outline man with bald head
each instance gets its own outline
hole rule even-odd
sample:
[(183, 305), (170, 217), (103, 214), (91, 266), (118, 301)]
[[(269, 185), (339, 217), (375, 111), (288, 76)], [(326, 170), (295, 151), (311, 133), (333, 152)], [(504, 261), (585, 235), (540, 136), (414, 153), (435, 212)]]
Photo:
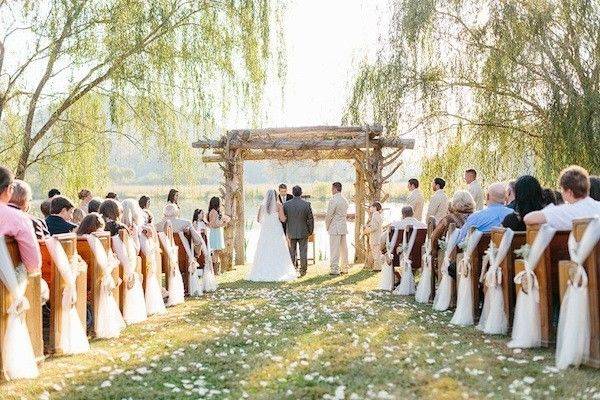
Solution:
[(504, 205), (506, 189), (505, 183), (495, 183), (489, 186), (486, 197), (486, 201), (487, 207), (470, 215), (461, 229), (459, 235), (459, 242), (465, 238), (470, 228), (473, 227), (482, 232), (489, 232), (492, 228), (501, 226), (503, 219), (509, 214), (514, 211)]

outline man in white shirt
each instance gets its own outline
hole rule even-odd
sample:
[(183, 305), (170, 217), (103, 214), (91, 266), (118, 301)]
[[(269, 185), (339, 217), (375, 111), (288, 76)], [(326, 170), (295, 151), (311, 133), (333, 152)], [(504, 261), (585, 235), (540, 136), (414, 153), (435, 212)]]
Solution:
[(432, 187), (434, 193), (430, 200), (426, 216), (426, 220), (429, 221), (430, 217), (434, 217), (437, 223), (448, 214), (448, 198), (444, 192), (444, 188), (446, 183), (444, 179), (438, 177), (433, 180)]
[(465, 171), (464, 178), (467, 184), (468, 190), (471, 194), (475, 202), (476, 207), (476, 211), (482, 209), (484, 204), (484, 194), (480, 184), (477, 180), (477, 173), (475, 169), (469, 169)]
[(560, 174), (559, 183), (565, 203), (557, 206), (551, 205), (540, 211), (535, 211), (528, 214), (524, 217), (525, 224), (548, 224), (557, 230), (571, 230), (573, 220), (578, 219), (588, 218), (600, 215), (600, 203), (589, 197), (590, 182), (588, 173), (584, 168), (577, 166), (571, 166), (564, 169)]
[(424, 200), (423, 194), (419, 188), (419, 182), (416, 178), (411, 178), (408, 182), (409, 195), (407, 199), (407, 203), (411, 206), (414, 212), (414, 217), (419, 220), (421, 220), (422, 216)]

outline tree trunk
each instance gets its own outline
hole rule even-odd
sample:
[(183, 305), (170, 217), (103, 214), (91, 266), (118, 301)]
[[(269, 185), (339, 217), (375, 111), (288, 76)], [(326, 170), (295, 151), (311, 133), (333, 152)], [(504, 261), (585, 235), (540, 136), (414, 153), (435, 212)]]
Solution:
[(24, 141), (19, 157), (18, 163), (16, 168), (15, 175), (16, 179), (24, 180), (26, 171), (28, 166), (29, 157), (31, 152), (31, 147), (27, 141), (28, 140), (24, 140)]
[(234, 195), (234, 200), (235, 216), (234, 214), (235, 238), (234, 246), (235, 254), (235, 265), (245, 265), (245, 249), (246, 245), (245, 240), (245, 224), (244, 201), (244, 163), (237, 155), (235, 163), (234, 179), (236, 180), (236, 189)]

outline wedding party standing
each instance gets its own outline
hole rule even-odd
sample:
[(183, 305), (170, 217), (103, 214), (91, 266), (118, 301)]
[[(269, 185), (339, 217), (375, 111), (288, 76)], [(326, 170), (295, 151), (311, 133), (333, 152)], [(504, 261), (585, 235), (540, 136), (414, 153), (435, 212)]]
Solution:
[(216, 274), (221, 273), (221, 255), (225, 247), (223, 231), (223, 227), (229, 223), (230, 219), (228, 216), (222, 214), (220, 200), (218, 197), (212, 197), (209, 202), (208, 213), (209, 239), (209, 247), (213, 254), (213, 267)]
[(348, 250), (346, 237), (348, 232), (347, 227), (347, 218), (348, 202), (342, 194), (342, 185), (339, 181), (332, 184), (332, 197), (329, 202), (326, 218), (326, 228), (329, 234), (330, 242), (330, 275), (337, 275), (347, 273), (348, 265)]
[(283, 207), (287, 229), (287, 235), (289, 239), (290, 245), (289, 253), (292, 261), (296, 266), (297, 252), (299, 249), (300, 265), (299, 274), (301, 277), (306, 275), (308, 262), (307, 255), (307, 251), (308, 237), (313, 234), (314, 228), (314, 219), (312, 209), (310, 204), (301, 198), (302, 194), (302, 190), (300, 186), (295, 186), (292, 190), (293, 198), (285, 203)]
[(297, 272), (291, 259), (284, 231), (282, 227), (281, 223), (286, 221), (283, 205), (278, 200), (276, 190), (269, 190), (266, 194), (263, 203), (259, 209), (257, 219), (261, 226), (253, 263), (247, 279), (251, 281), (273, 282), (282, 281), (289, 281), (297, 278)]

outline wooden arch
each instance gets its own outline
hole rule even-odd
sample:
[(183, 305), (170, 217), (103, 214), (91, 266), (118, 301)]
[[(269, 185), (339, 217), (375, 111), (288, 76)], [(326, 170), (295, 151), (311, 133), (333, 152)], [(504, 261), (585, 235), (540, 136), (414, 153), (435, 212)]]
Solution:
[(203, 139), (193, 143), (193, 147), (205, 151), (210, 150), (211, 154), (204, 154), (203, 162), (218, 162), (224, 174), (224, 182), (221, 189), (225, 214), (232, 216), (232, 222), (225, 230), (225, 251), (222, 268), (226, 270), (231, 269), (233, 265), (241, 265), (245, 263), (244, 236), (245, 232), (244, 213), (244, 205), (243, 162), (249, 160), (318, 160), (332, 159), (353, 161), (356, 170), (355, 195), (354, 201), (356, 205), (355, 242), (356, 249), (355, 262), (364, 262), (366, 251), (364, 240), (361, 240), (361, 230), (365, 222), (366, 205), (373, 201), (386, 201), (381, 192), (383, 185), (401, 165), (399, 158), (403, 150), (414, 148), (414, 140), (385, 136), (382, 126), (324, 126), (229, 130), (218, 139)]

